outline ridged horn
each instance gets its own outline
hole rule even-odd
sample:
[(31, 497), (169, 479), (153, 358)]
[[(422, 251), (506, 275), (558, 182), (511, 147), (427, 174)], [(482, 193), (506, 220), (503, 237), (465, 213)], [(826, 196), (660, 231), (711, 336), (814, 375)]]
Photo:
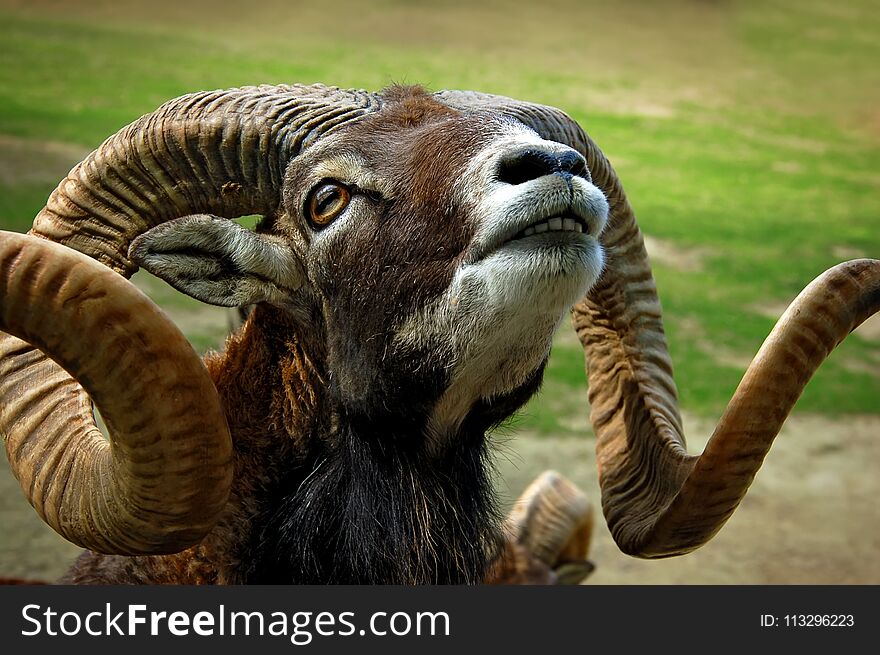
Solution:
[[(92, 327), (67, 331), (83, 341), (78, 346), (62, 343), (54, 332), (40, 333), (33, 317), (41, 314), (61, 326), (51, 312), (87, 313), (98, 307), (97, 301), (84, 303), (81, 310), (70, 309), (93, 293), (103, 298), (104, 291), (61, 293), (83, 283), (84, 271), (67, 278), (55, 263), (41, 261), (45, 255), (23, 256), (31, 247), (8, 240), (2, 273), (9, 289), (2, 310), (10, 330), (32, 340), (68, 369), (73, 378), (47, 356), (12, 337), (0, 337), (0, 376), (4, 405), (0, 421), (0, 434), (17, 436), (9, 442), (12, 467), (28, 498), (54, 528), (72, 541), (101, 552), (165, 553), (189, 547), (204, 535), (204, 526), (217, 518), (218, 500), (229, 490), (229, 453), (218, 446), (223, 434), (205, 435), (199, 430), (176, 434), (174, 442), (130, 436), (148, 430), (144, 424), (180, 412), (176, 397), (161, 397), (145, 389), (138, 410), (139, 423), (131, 426), (109, 402), (129, 407), (129, 395), (106, 393), (106, 386), (94, 379), (101, 374), (87, 357), (97, 343), (114, 335), (114, 354), (98, 355), (98, 364), (113, 369), (116, 357), (147, 356), (126, 370), (158, 383), (148, 370), (157, 354), (134, 339), (126, 343), (114, 323), (128, 326), (136, 317), (108, 307), (104, 323), (87, 316), (79, 317)], [(377, 95), (319, 86), (262, 86), (192, 94), (172, 100), (113, 135), (68, 174), (52, 194), (31, 228), (32, 235), (74, 248), (128, 278), (137, 268), (127, 257), (131, 240), (159, 223), (190, 214), (208, 213), (224, 217), (273, 213), (278, 207), (287, 164), (310, 142), (378, 108)], [(161, 489), (154, 462), (163, 461), (176, 471), (178, 458), (169, 454), (184, 453), (220, 467), (213, 475), (203, 471), (192, 484)], [(112, 418), (111, 454), (102, 452), (88, 398), (75, 379), (93, 391), (101, 413)], [(186, 515), (181, 507), (203, 504), (206, 516), (189, 529), (174, 517)], [(225, 427), (222, 411), (215, 408), (216, 417), (203, 420), (205, 426)], [(106, 295), (121, 293), (123, 306), (133, 303), (123, 289), (112, 285)], [(69, 432), (59, 432), (60, 417), (75, 416)], [(66, 479), (70, 491), (61, 493), (53, 478)], [(103, 487), (113, 476), (135, 476)], [(115, 376), (116, 383), (123, 386), (135, 383)], [(128, 535), (131, 522), (140, 526)], [(129, 495), (127, 489), (148, 490)], [(131, 517), (114, 518), (116, 511)], [(138, 311), (156, 314), (140, 305)], [(72, 439), (83, 445), (67, 446)]]
[[(13, 356), (0, 359), (0, 423), (9, 461), (38, 514), (61, 535), (83, 547), (104, 552), (176, 552), (201, 539), (213, 526), (226, 501), (232, 477), (231, 441), (217, 393), (203, 364), (183, 335), (148, 298), (122, 277), (77, 251), (28, 235), (0, 232), (0, 328), (10, 334), (0, 335), (3, 350)], [(74, 372), (100, 410), (112, 436), (108, 443), (95, 425), (91, 404), (76, 381), (28, 343), (50, 353), (65, 370)]]
[(558, 109), (485, 94), (451, 91), (437, 93), (439, 99), (461, 110), (503, 112), (536, 130), (544, 138), (568, 144), (585, 155), (594, 183), (606, 193), (610, 208), (609, 222), (601, 238), (607, 257), (604, 275), (573, 311), (573, 322), (586, 353), (592, 421), (597, 438), (597, 456), (604, 514), (616, 543), (625, 553), (651, 559), (682, 554), (700, 547), (720, 529), (739, 504), (782, 425), (812, 374), (835, 346), (861, 322), (880, 309), (880, 261), (860, 260), (840, 265), (822, 275), (805, 290), (782, 317), (747, 372), (701, 456), (687, 455), (658, 296), (641, 233), (621, 185), (607, 158), (575, 122)]
[(592, 536), (593, 518), (592, 506), (584, 493), (570, 481), (555, 471), (545, 471), (530, 484), (514, 504), (505, 521), (504, 530), (509, 539), (524, 547), (526, 551), (551, 568), (569, 562), (586, 560)]
[(127, 258), (129, 244), (137, 236), (164, 221), (201, 212), (231, 218), (249, 214), (267, 214), (277, 210), (284, 175), (290, 161), (309, 143), (377, 108), (379, 101), (374, 94), (320, 86), (261, 86), (190, 94), (170, 101), (111, 136), (62, 180), (34, 221), (31, 233), (82, 251), (128, 277), (137, 269)]

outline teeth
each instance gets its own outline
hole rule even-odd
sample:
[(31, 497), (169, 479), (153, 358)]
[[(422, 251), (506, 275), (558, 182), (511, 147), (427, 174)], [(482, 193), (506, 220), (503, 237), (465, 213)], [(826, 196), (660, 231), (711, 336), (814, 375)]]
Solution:
[(583, 233), (584, 229), (581, 223), (573, 218), (553, 217), (529, 227), (524, 230), (520, 233), (519, 237), (526, 237), (547, 232), (558, 231)]

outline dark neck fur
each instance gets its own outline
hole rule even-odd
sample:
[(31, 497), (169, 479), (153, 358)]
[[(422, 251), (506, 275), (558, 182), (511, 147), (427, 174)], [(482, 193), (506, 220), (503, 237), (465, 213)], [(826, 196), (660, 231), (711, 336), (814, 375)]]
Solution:
[(428, 458), (414, 449), (398, 449), (384, 441), (387, 435), (352, 431), (351, 426), (342, 426), (330, 446), (318, 446), (304, 464), (294, 469), (278, 483), (275, 502), (267, 506), (261, 530), (256, 532), (246, 581), (256, 583), (422, 584), (427, 583), (474, 583), (482, 580), (488, 560), (496, 549), (496, 519), (485, 454), (486, 444), (481, 434), (453, 443), (442, 456)]
[[(226, 351), (207, 360), (226, 407), (236, 449), (236, 479), (230, 513), (223, 530), (231, 543), (218, 546), (235, 553), (219, 576), (222, 581), (257, 583), (475, 583), (483, 579), (488, 563), (498, 550), (498, 517), (491, 485), (491, 467), (485, 430), (509, 414), (534, 392), (541, 377), (539, 372), (532, 386), (490, 407), (478, 405), (456, 435), (445, 435), (441, 446), (428, 447), (424, 398), (415, 411), (406, 412), (403, 406), (365, 411), (362, 399), (355, 408), (334, 397), (331, 378), (313, 363), (326, 361), (320, 345), (295, 336), (295, 329), (280, 311), (261, 307), (252, 321), (228, 343)], [(246, 543), (239, 543), (241, 535), (252, 535)], [(369, 406), (387, 407), (382, 400)], [(414, 394), (411, 384), (404, 395)]]

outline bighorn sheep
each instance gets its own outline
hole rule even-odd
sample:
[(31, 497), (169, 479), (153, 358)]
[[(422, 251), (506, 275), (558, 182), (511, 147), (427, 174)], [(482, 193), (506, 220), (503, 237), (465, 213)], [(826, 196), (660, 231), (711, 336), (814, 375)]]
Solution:
[[(0, 247), (1, 328), (40, 349), (7, 335), (0, 339), (0, 422), (10, 462), (34, 508), (59, 533), (88, 549), (65, 579), (72, 582), (475, 582), (485, 579), (502, 545), (488, 473), (486, 433), (536, 393), (554, 332), (569, 306), (586, 352), (605, 516), (620, 548), (636, 556), (660, 557), (688, 552), (706, 542), (734, 511), (806, 381), (835, 344), (880, 305), (880, 263), (863, 259), (832, 270), (806, 290), (779, 324), (755, 360), (703, 455), (692, 458), (685, 450), (657, 296), (639, 228), (611, 165), (576, 123), (554, 108), (478, 93), (393, 87), (378, 94), (319, 86), (265, 86), (195, 94), (173, 100), (114, 135), (71, 171), (36, 218), (30, 237), (5, 236)], [(125, 280), (139, 265), (201, 301), (228, 306), (257, 304), (242, 329), (202, 364), (168, 321)], [(102, 412), (111, 433), (109, 445), (100, 438), (84, 388)], [(256, 233), (221, 218), (263, 214)], [(507, 526), (507, 547), (542, 550)]]

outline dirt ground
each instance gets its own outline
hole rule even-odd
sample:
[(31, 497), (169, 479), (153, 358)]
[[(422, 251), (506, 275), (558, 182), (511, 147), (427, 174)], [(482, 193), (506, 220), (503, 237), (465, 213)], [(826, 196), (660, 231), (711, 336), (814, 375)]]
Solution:
[[(587, 584), (880, 584), (880, 504), (880, 476), (876, 475), (880, 454), (880, 416), (834, 419), (794, 415), (785, 426), (743, 504), (712, 542), (690, 555), (666, 560), (648, 561), (634, 559), (619, 553), (599, 515), (591, 556), (597, 567)], [(4, 528), (0, 543), (0, 576), (24, 576), (48, 580), (58, 577), (79, 551), (43, 525), (25, 501), (4, 460), (0, 473), (0, 519)], [(598, 504), (598, 493), (591, 440), (559, 439), (521, 435), (508, 435), (498, 447), (501, 493), (509, 502), (537, 473), (553, 467), (577, 482)], [(686, 419), (691, 453), (700, 450), (712, 427), (707, 421)]]
[[(587, 582), (597, 584), (880, 584), (880, 506), (877, 502), (880, 483), (876, 468), (880, 458), (880, 417), (869, 416), (840, 419), (794, 415), (784, 426), (745, 500), (724, 528), (706, 546), (686, 556), (661, 560), (641, 560), (622, 555), (613, 542), (598, 508), (598, 484), (591, 441), (515, 438), (503, 448), (510, 455), (502, 467), (505, 493), (514, 494), (535, 474), (545, 468), (555, 468), (577, 482), (595, 501), (598, 521), (591, 556), (597, 568)], [(684, 417), (690, 453), (700, 452), (713, 427), (708, 421)]]

